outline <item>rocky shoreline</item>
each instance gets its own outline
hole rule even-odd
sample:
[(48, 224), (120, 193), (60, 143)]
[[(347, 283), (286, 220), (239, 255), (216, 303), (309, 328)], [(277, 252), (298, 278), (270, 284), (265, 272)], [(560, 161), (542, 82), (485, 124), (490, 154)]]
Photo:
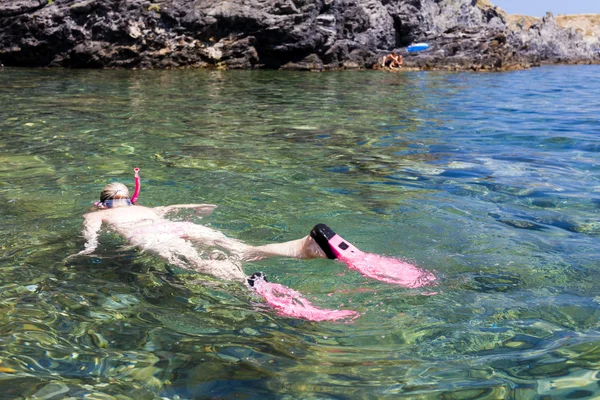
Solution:
[[(550, 13), (541, 19), (518, 20), (484, 0), (178, 0), (0, 0), (0, 65), (11, 66), (84, 68), (186, 68), (324, 70), (377, 68), (381, 56), (395, 50), (404, 56), (404, 67), (408, 69), (427, 69), (496, 71), (527, 68), (545, 63), (600, 63), (600, 40), (573, 27), (559, 24)], [(414, 42), (428, 42), (430, 49), (417, 53), (406, 53), (406, 46)]]

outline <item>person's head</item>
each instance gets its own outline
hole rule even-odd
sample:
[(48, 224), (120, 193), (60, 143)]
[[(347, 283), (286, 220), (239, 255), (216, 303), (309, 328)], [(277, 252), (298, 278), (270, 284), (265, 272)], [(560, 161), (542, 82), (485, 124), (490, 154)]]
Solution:
[(128, 189), (124, 184), (118, 182), (114, 182), (107, 185), (102, 189), (100, 196), (100, 201), (98, 204), (98, 208), (109, 208), (119, 206), (124, 206), (131, 205), (130, 196)]

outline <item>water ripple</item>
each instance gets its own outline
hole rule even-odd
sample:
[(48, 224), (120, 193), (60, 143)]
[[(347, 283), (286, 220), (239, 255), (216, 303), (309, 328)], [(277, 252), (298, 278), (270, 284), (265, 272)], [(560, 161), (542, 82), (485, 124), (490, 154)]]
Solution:
[[(534, 398), (546, 396), (592, 398), (597, 391), (600, 296), (597, 286), (600, 229), (599, 98), (592, 89), (600, 84), (599, 70), (591, 65), (491, 74), (423, 72), (391, 74), (372, 71), (314, 74), (277, 71), (79, 71), (4, 69), (0, 74), (9, 84), (0, 86), (1, 130), (4, 134), (0, 149), (0, 371), (10, 398), (204, 398), (245, 396), (255, 398)], [(316, 222), (324, 222), (365, 251), (401, 258), (433, 271), (438, 278), (435, 288), (405, 289), (373, 281), (331, 260), (270, 259), (244, 266), (247, 273), (263, 270), (270, 280), (296, 289), (318, 307), (355, 309), (363, 315), (351, 323), (316, 323), (279, 317), (243, 286), (168, 272), (162, 260), (130, 249), (112, 232), (103, 232), (97, 255), (65, 263), (65, 257), (81, 249), (80, 219), (106, 182), (118, 180), (132, 186), (131, 168), (142, 167), (144, 206), (203, 202), (220, 204), (212, 217), (196, 221), (224, 230), (227, 234), (255, 245), (304, 237)]]

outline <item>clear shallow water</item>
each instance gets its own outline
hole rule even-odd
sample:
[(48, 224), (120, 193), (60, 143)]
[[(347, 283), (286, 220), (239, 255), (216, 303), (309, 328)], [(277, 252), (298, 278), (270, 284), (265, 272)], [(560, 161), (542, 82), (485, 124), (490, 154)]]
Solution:
[[(77, 71), (1, 69), (0, 75), (0, 371), (1, 398), (60, 398), (69, 397), (153, 399), (164, 398), (418, 398), (596, 398), (600, 364), (599, 214), (600, 210), (600, 103), (595, 88), (600, 87), (600, 68), (583, 66), (545, 68), (501, 74), (344, 72), (319, 74), (257, 71)], [(122, 240), (105, 232), (97, 256), (64, 264), (63, 259), (81, 248), (81, 216), (107, 182), (119, 179), (132, 187), (132, 167), (142, 167), (141, 203), (149, 206), (196, 202), (219, 203), (216, 213), (201, 221), (254, 245), (304, 237), (316, 222), (324, 222), (363, 250), (408, 259), (439, 276), (436, 296), (422, 295), (430, 289), (406, 289), (374, 281), (329, 260), (300, 261), (280, 258), (244, 265), (247, 273), (263, 270), (271, 280), (299, 290), (317, 306), (358, 310), (363, 316), (350, 323), (317, 323), (280, 317), (239, 284), (207, 284), (196, 275), (169, 275), (161, 259), (124, 248)]]

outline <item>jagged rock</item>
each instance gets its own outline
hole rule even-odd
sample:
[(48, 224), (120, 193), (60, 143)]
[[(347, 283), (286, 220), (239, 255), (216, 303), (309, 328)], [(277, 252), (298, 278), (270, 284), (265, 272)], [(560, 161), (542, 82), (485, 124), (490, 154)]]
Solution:
[(598, 61), (598, 54), (594, 49), (593, 42), (585, 40), (582, 34), (575, 29), (571, 28), (564, 28), (558, 25), (553, 15), (549, 12), (545, 17), (525, 29), (525, 26), (517, 27), (511, 34), (511, 42), (519, 51), (525, 57), (532, 58), (537, 58), (541, 62), (551, 63), (552, 62), (561, 62), (565, 63), (572, 62), (588, 62), (590, 63)]
[[(313, 70), (371, 68), (378, 65), (378, 58), (394, 50), (404, 54), (404, 66), (425, 69), (497, 70), (521, 68), (545, 62), (598, 62), (600, 58), (596, 43), (576, 30), (559, 26), (551, 15), (528, 26), (511, 23), (509, 15), (485, 0), (141, 0), (0, 0), (0, 63), (9, 66), (52, 66), (86, 68), (176, 68), (180, 67), (251, 68), (275, 68)], [(409, 43), (428, 41), (430, 50), (409, 55), (403, 50)]]

